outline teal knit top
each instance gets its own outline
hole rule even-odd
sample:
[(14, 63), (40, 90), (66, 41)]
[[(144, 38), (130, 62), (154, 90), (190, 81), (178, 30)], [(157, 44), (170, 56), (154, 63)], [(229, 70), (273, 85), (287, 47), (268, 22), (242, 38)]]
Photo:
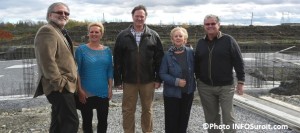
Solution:
[(94, 50), (90, 49), (85, 43), (85, 45), (81, 45), (76, 49), (75, 54), (75, 59), (77, 63), (78, 67), (78, 70), (81, 82), (82, 87), (86, 92), (88, 97), (95, 96), (97, 96), (103, 98), (107, 98), (108, 96), (108, 81), (109, 79), (113, 79), (113, 70), (112, 55), (111, 51), (109, 47), (105, 46), (103, 50)]

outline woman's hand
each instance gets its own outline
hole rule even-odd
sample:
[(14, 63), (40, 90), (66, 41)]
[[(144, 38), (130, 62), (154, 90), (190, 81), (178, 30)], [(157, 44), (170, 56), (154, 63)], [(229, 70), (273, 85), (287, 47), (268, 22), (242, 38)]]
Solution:
[(80, 87), (80, 89), (78, 89), (79, 101), (84, 104), (86, 103), (87, 96), (85, 91)]
[(109, 87), (108, 92), (108, 97), (110, 101), (113, 95), (112, 88), (113, 87)]
[(186, 80), (184, 79), (179, 79), (179, 81), (178, 85), (181, 87), (185, 87), (186, 83)]

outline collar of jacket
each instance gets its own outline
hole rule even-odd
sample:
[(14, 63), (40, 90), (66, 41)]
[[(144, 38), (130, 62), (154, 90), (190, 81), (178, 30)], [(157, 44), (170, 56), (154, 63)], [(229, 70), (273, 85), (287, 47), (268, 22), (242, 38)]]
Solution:
[(56, 22), (51, 21), (47, 24), (49, 24), (58, 29), (62, 30), (64, 30), (57, 25), (59, 24), (54, 23)]
[[(149, 28), (145, 23), (144, 25), (144, 29), (143, 36), (146, 35), (151, 35), (150, 32)], [(125, 34), (128, 35), (132, 34), (131, 31), (131, 30), (133, 26), (132, 23), (126, 30), (127, 33)]]
[[(141, 32), (138, 32), (135, 30), (133, 26), (131, 26), (131, 30), (130, 28), (131, 32), (139, 33)], [(143, 26), (143, 28), (142, 32), (144, 33), (145, 29), (145, 26)]]
[[(220, 30), (217, 36), (217, 39), (220, 39), (223, 35), (221, 31)], [(207, 39), (207, 34), (202, 38), (205, 40)]]

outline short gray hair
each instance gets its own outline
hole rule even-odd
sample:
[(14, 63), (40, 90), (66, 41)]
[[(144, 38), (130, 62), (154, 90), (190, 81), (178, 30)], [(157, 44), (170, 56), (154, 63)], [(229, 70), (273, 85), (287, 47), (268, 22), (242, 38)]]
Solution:
[(172, 29), (170, 33), (170, 37), (172, 38), (175, 32), (178, 31), (182, 31), (184, 34), (184, 39), (188, 39), (188, 33), (186, 29), (182, 27), (176, 27)]
[(220, 23), (220, 19), (217, 15), (209, 14), (205, 16), (204, 21), (210, 18), (215, 18), (216, 22), (219, 23)]
[(57, 2), (52, 4), (51, 4), (48, 8), (46, 16), (46, 19), (49, 23), (49, 15), (52, 11), (53, 13), (53, 11), (56, 6), (60, 6), (61, 5), (66, 7), (69, 12), (70, 10), (67, 4), (61, 2)]

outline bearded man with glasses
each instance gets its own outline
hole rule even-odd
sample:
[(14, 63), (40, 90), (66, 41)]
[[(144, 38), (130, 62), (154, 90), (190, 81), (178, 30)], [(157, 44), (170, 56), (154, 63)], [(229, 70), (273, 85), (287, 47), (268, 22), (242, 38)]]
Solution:
[[(204, 19), (204, 28), (206, 35), (202, 38), (200, 38), (196, 47), (195, 56), (195, 73), (197, 84), (198, 93), (199, 93), (205, 116), (206, 124), (210, 124), (221, 125), (221, 117), (220, 112), (222, 112), (222, 116), (223, 124), (230, 128), (223, 131), (226, 133), (230, 133), (237, 131), (231, 127), (235, 122), (233, 114), (233, 101), (234, 91), (236, 87), (237, 94), (241, 95), (243, 94), (244, 80), (245, 82), (244, 62), (241, 53), (240, 49), (236, 41), (231, 35), (225, 34), (220, 31), (220, 20), (218, 16), (214, 15), (207, 15)], [(210, 133), (218, 133), (222, 131), (219, 129), (214, 129), (212, 128), (207, 130)], [(237, 80), (237, 84), (234, 83), (233, 70), (234, 68)]]
[(39, 71), (38, 86), (36, 91), (34, 97), (45, 94), (47, 98), (51, 105), (52, 112), (51, 113), (51, 123), (49, 131), (51, 133), (75, 133), (78, 131), (78, 127), (79, 123), (74, 96), (74, 93), (76, 89), (77, 75), (77, 67), (74, 59), (73, 48), (72, 42), (66, 31), (64, 27), (67, 23), (69, 19), (70, 12), (69, 8), (66, 4), (59, 2), (50, 5), (48, 9), (46, 19), (47, 17), (48, 24), (41, 27), (38, 31), (35, 37), (34, 43), (35, 49), (35, 53)]

